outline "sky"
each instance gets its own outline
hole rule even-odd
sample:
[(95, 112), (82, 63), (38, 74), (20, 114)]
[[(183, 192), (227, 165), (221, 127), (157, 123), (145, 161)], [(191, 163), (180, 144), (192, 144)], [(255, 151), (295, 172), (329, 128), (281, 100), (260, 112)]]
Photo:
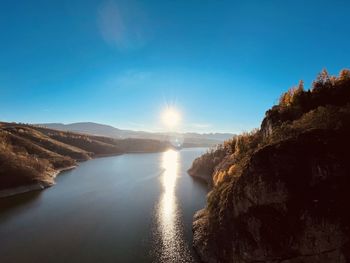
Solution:
[(180, 131), (209, 132), (230, 132), (237, 133), (259, 127), (266, 110), (276, 103), (281, 93), (296, 84), (302, 79), (307, 89), (319, 72), (325, 67), (332, 74), (337, 74), (343, 68), (350, 68), (350, 1), (319, 1), (225, 0), (109, 0), (105, 1), (89, 0), (44, 0), (40, 1), (20, 0), (1, 0), (0, 19), (0, 121), (35, 123), (57, 122), (66, 123), (89, 121), (107, 124), (124, 129), (160, 131), (165, 129), (161, 121), (162, 111), (169, 106), (175, 108), (181, 115), (181, 124), (176, 128)]

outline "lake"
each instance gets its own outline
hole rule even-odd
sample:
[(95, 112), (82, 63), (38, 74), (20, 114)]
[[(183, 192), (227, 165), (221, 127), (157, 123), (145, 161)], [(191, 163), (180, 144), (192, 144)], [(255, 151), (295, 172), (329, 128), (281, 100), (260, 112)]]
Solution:
[(0, 263), (39, 262), (114, 262), (197, 262), (196, 256), (192, 248), (192, 218), (195, 212), (206, 205), (207, 186), (191, 177), (186, 172), (194, 159), (206, 151), (206, 148), (189, 148), (178, 151), (170, 150), (161, 153), (131, 154), (95, 159), (82, 163), (76, 169), (61, 173), (56, 179), (56, 185), (43, 191), (28, 193), (0, 200)]

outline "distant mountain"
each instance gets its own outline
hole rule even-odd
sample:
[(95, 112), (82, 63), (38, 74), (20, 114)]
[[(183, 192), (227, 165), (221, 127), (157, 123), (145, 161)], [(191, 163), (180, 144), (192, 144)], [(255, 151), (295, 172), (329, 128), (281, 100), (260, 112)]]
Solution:
[(58, 123), (48, 123), (40, 124), (37, 126), (42, 126), (44, 127), (58, 130), (75, 132), (84, 133), (95, 135), (102, 135), (110, 137), (123, 137), (122, 135), (122, 131), (114, 127), (107, 125), (90, 122), (81, 122), (77, 123), (66, 124)]
[(102, 124), (91, 122), (79, 122), (77, 123), (66, 124), (58, 123), (49, 123), (37, 124), (38, 126), (65, 131), (68, 131), (82, 133), (93, 135), (104, 136), (121, 139), (128, 138), (150, 139), (154, 139), (163, 141), (167, 140), (174, 141), (176, 143), (185, 147), (208, 146), (213, 146), (233, 137), (236, 135), (229, 133), (209, 133), (205, 134), (193, 133), (156, 133), (140, 131), (125, 130), (119, 129), (109, 125)]
[(228, 133), (206, 133), (202, 134), (196, 133), (185, 133), (185, 136), (189, 138), (200, 138), (220, 141), (222, 142), (226, 140), (231, 139), (236, 134)]

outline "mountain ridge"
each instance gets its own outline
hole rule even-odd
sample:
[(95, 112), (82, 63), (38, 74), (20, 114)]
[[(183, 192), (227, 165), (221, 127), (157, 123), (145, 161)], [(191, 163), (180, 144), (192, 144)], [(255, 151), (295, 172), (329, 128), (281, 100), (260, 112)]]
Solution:
[(120, 129), (110, 125), (103, 124), (92, 122), (77, 122), (68, 124), (60, 123), (46, 123), (34, 124), (38, 126), (65, 131), (78, 132), (93, 135), (105, 136), (115, 138), (139, 138), (146, 139), (167, 140), (173, 137), (178, 138), (182, 140), (184, 145), (193, 146), (213, 146), (235, 136), (235, 134), (231, 133), (205, 133), (187, 132), (183, 133), (175, 132), (176, 133), (157, 132), (137, 131)]

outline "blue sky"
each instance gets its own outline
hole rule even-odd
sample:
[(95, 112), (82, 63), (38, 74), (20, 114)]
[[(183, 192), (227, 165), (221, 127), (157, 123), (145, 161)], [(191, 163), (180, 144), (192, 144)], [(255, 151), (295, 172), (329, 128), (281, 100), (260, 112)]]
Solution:
[(350, 3), (346, 1), (235, 1), (177, 0), (139, 1), (135, 0), (119, 1), (72, 0), (16, 1), (1, 0), (0, 13), (0, 120), (34, 123), (92, 121), (129, 129), (155, 131), (164, 129), (160, 122), (161, 111), (168, 105), (173, 105), (181, 112), (182, 120), (179, 130), (205, 132), (239, 132), (259, 126), (266, 110), (276, 102), (281, 92), (294, 85), (302, 78), (308, 87), (319, 71), (326, 67), (331, 74), (337, 74), (341, 69), (350, 67), (350, 28), (349, 24)]

